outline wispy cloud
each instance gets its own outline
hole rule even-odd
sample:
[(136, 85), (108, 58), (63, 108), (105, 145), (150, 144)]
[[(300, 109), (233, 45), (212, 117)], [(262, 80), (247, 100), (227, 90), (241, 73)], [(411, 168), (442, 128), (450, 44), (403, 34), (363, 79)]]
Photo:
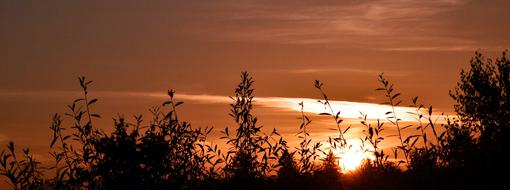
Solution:
[[(299, 105), (300, 101), (304, 103), (304, 111), (308, 113), (321, 114), (319, 113), (330, 112), (323, 104), (317, 101), (317, 99), (305, 98), (271, 97), (258, 97), (254, 99), (254, 104), (261, 107), (274, 108), (284, 112), (298, 112), (302, 110)], [(361, 117), (361, 113), (366, 114), (368, 119), (373, 120), (386, 118), (386, 113), (392, 110), (391, 106), (372, 103), (345, 101), (340, 101), (330, 100), (334, 113), (340, 111), (340, 116), (347, 119), (357, 119)], [(201, 94), (191, 94), (179, 93), (174, 96), (178, 100), (193, 104), (229, 104), (234, 101), (228, 96)], [(42, 92), (4, 91), (0, 91), (0, 97), (26, 97), (37, 98), (60, 97), (75, 97), (81, 92), (73, 91), (46, 91)], [(112, 97), (151, 98), (164, 99), (168, 96), (164, 93), (150, 92), (129, 92), (107, 91), (93, 91), (95, 97)], [(415, 112), (415, 108), (399, 106), (395, 108), (395, 112), (401, 117), (402, 121), (414, 122), (417, 120), (408, 112)]]
[(503, 50), (507, 48), (504, 46), (495, 46), (477, 45), (479, 46), (472, 44), (474, 45), (470, 45), (462, 46), (463, 45), (455, 46), (425, 46), (417, 47), (419, 46), (413, 47), (402, 47), (388, 48), (384, 48), (381, 50), (388, 51), (403, 51), (401, 52), (410, 51), (475, 51), (473, 50), (485, 51), (498, 52)]
[(437, 0), (433, 1), (411, 0), (384, 0), (370, 1), (339, 1), (327, 3), (305, 3), (297, 1), (289, 3), (270, 3), (236, 2), (231, 8), (220, 13), (220, 23), (228, 25), (233, 30), (223, 31), (223, 39), (246, 41), (259, 41), (286, 44), (333, 44), (337, 47), (350, 48), (360, 48), (393, 51), (471, 51), (482, 44), (466, 35), (459, 35), (459, 31), (452, 31), (449, 26), (455, 21), (446, 16), (467, 4), (464, 0)]
[[(362, 74), (366, 74), (375, 76), (381, 74), (381, 71), (377, 70), (364, 69), (358, 68), (300, 68), (296, 69), (292, 68), (290, 69), (275, 69), (269, 71), (274, 72), (278, 72), (294, 74), (302, 74), (333, 73), (347, 73)], [(404, 77), (409, 75), (411, 73), (407, 72), (397, 71), (393, 71), (388, 74), (389, 76), (393, 76)]]

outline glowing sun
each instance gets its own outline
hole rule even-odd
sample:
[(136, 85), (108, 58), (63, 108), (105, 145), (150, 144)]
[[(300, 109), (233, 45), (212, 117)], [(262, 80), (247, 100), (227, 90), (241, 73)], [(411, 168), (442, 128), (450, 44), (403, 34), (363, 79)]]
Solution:
[(339, 157), (340, 157), (339, 162), (339, 166), (341, 167), (342, 171), (347, 172), (356, 170), (367, 156), (363, 151), (354, 149), (350, 149), (346, 151), (343, 151)]

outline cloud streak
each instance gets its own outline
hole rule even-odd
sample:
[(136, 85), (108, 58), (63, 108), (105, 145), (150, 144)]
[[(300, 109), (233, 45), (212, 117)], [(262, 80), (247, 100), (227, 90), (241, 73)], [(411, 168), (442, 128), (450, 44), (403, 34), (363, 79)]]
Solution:
[[(362, 74), (373, 75), (377, 75), (381, 74), (381, 71), (376, 70), (372, 70), (355, 68), (307, 68), (295, 69), (289, 68), (291, 69), (269, 70), (272, 72), (278, 72), (294, 74), (302, 74), (333, 73), (345, 73)], [(392, 71), (390, 73), (385, 75), (391, 76), (402, 77), (409, 76), (410, 72)]]
[[(305, 98), (271, 97), (255, 97), (254, 104), (261, 107), (272, 108), (285, 112), (300, 112), (301, 110), (299, 103), (304, 102), (304, 111), (308, 113), (321, 114), (319, 113), (330, 112), (323, 104), (318, 102), (317, 99)], [(385, 119), (387, 112), (392, 110), (391, 106), (372, 103), (361, 102), (343, 101), (330, 100), (334, 113), (340, 111), (340, 117), (348, 119), (358, 119), (362, 116), (361, 113), (366, 114), (368, 120)], [(174, 96), (178, 100), (193, 104), (229, 104), (234, 101), (228, 96), (201, 94), (193, 94), (179, 93)], [(75, 97), (81, 93), (77, 91), (43, 91), (39, 92), (5, 91), (0, 91), (0, 97), (13, 97), (36, 98), (44, 98)], [(116, 98), (120, 97), (135, 98), (166, 99), (167, 95), (163, 93), (149, 92), (128, 92), (106, 91), (94, 91), (94, 96), (99, 98), (104, 97), (111, 97)], [(398, 106), (394, 110), (403, 122), (416, 122), (416, 119), (408, 113), (412, 113), (416, 112), (415, 108)]]

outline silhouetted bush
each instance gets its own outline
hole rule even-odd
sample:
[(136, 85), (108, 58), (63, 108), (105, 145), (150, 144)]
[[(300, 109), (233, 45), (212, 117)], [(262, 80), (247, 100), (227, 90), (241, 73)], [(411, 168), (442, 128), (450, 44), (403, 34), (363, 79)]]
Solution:
[[(508, 172), (510, 168), (506, 157), (510, 142), (510, 62), (505, 53), (494, 62), (477, 52), (471, 62), (470, 69), (460, 73), (460, 81), (450, 95), (456, 102), (455, 107), (458, 117), (448, 117), (446, 124), (437, 124), (432, 106), (425, 106), (418, 101), (418, 97), (412, 98), (411, 105), (416, 111), (408, 114), (416, 118), (416, 124), (404, 125), (400, 118), (402, 113), (396, 113), (395, 108), (404, 102), (395, 86), (381, 74), (379, 80), (381, 87), (377, 89), (384, 92), (387, 101), (383, 103), (391, 106), (385, 117), (373, 122), (367, 120), (367, 115), (362, 112), (360, 117), (365, 136), (360, 138), (363, 151), (372, 155), (374, 159), (365, 159), (356, 171), (342, 172), (338, 164), (344, 151), (353, 147), (344, 139), (351, 126), (343, 126), (339, 111), (335, 112), (321, 82), (315, 81), (314, 86), (319, 90), (325, 110), (321, 115), (330, 117), (334, 120), (338, 136), (330, 137), (327, 143), (321, 142), (313, 143), (307, 126), (313, 121), (304, 113), (304, 105), (301, 101), (301, 122), (296, 135), (301, 141), (298, 147), (289, 147), (286, 141), (274, 128), (272, 134), (265, 134), (256, 116), (252, 113), (254, 97), (253, 80), (246, 71), (241, 74), (241, 81), (236, 88), (229, 114), (237, 124), (233, 130), (226, 127), (221, 138), (227, 140), (227, 152), (222, 152), (217, 145), (206, 143), (206, 138), (213, 128), (192, 128), (190, 123), (179, 120), (176, 109), (183, 103), (174, 100), (174, 90), (168, 90), (168, 101), (151, 109), (152, 117), (145, 125), (142, 116), (135, 116), (132, 123), (120, 116), (114, 119), (114, 132), (106, 133), (93, 125), (101, 116), (93, 112), (92, 106), (99, 100), (89, 97), (89, 87), (92, 82), (80, 76), (79, 81), (84, 96), (73, 101), (65, 115), (71, 119), (71, 126), (64, 126), (62, 116), (55, 113), (50, 129), (53, 133), (50, 144), (52, 157), (56, 160), (52, 167), (44, 168), (33, 158), (28, 148), (19, 153), (11, 141), (0, 155), (0, 173), (14, 189), (296, 189), (457, 189), (488, 188), (505, 183), (502, 172)], [(399, 145), (390, 151), (381, 149), (380, 143), (392, 135), (398, 137)], [(387, 134), (385, 128), (396, 128), (397, 134)], [(53, 177), (48, 179), (43, 178), (44, 171), (48, 171)], [(402, 132), (414, 129), (411, 134)]]
[(21, 158), (17, 156), (15, 146), (13, 142), (9, 142), (7, 146), (7, 151), (5, 150), (0, 153), (1, 174), (7, 178), (10, 185), (15, 189), (39, 189), (43, 186), (44, 181), (41, 168), (39, 166), (40, 162), (35, 161), (28, 148), (22, 150), (23, 153)]

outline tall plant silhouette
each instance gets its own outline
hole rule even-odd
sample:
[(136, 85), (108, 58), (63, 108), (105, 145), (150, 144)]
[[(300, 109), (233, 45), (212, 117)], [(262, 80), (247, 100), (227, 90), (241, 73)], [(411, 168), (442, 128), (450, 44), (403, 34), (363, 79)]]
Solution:
[[(92, 82), (83, 77), (79, 77), (78, 80), (83, 93), (83, 97), (74, 100), (72, 104), (68, 105), (69, 112), (64, 115), (73, 119), (73, 124), (70, 128), (73, 130), (73, 134), (63, 134), (67, 128), (63, 127), (60, 115), (56, 114), (53, 119), (53, 123), (50, 128), (53, 132), (53, 137), (50, 146), (54, 150), (52, 156), (55, 158), (56, 176), (54, 180), (55, 187), (78, 188), (83, 185), (92, 187), (97, 186), (97, 180), (94, 178), (93, 169), (97, 162), (98, 156), (94, 144), (103, 133), (93, 127), (93, 122), (92, 118), (100, 118), (100, 115), (92, 112), (91, 106), (99, 100), (90, 98), (89, 93), (89, 87)], [(56, 142), (60, 142), (60, 147), (56, 146)], [(68, 143), (68, 140), (72, 140), (74, 143)]]
[(297, 134), (298, 138), (303, 140), (299, 144), (300, 146), (296, 148), (296, 151), (299, 156), (299, 170), (300, 174), (309, 175), (314, 171), (315, 167), (314, 161), (318, 158), (319, 154), (318, 153), (323, 151), (320, 149), (323, 143), (318, 142), (312, 145), (312, 139), (310, 136), (308, 128), (307, 128), (312, 121), (305, 115), (304, 110), (304, 102), (300, 102), (299, 105), (301, 108), (301, 123), (299, 129), (300, 129)]
[[(376, 89), (378, 91), (383, 91), (387, 101), (382, 103), (391, 106), (391, 110), (385, 113), (387, 121), (394, 125), (397, 129), (398, 137), (400, 144), (394, 151), (395, 159), (397, 159), (398, 150), (402, 151), (404, 155), (405, 161), (400, 161), (399, 163), (405, 162), (407, 165), (409, 162), (409, 152), (411, 151), (411, 147), (415, 144), (418, 139), (418, 136), (414, 135), (409, 136), (405, 137), (402, 131), (412, 126), (413, 125), (401, 126), (401, 119), (397, 113), (395, 108), (403, 102), (400, 98), (401, 93), (395, 91), (394, 84), (390, 83), (384, 76), (383, 74), (379, 74), (379, 82), (381, 83), (381, 87)], [(414, 139), (414, 141), (410, 141)]]
[(247, 72), (242, 72), (241, 77), (241, 81), (235, 90), (235, 97), (230, 98), (236, 102), (231, 104), (230, 115), (238, 125), (234, 136), (230, 138), (228, 128), (225, 129), (224, 133), (226, 138), (228, 139), (227, 144), (231, 145), (229, 152), (230, 157), (227, 158), (227, 164), (225, 168), (226, 174), (230, 179), (244, 181), (257, 179), (264, 176), (271, 167), (269, 160), (273, 157), (272, 151), (276, 147), (270, 147), (269, 139), (267, 135), (263, 135), (261, 129), (263, 128), (257, 124), (258, 118), (252, 114), (254, 94), (253, 96), (253, 82), (254, 82)]
[(373, 160), (370, 164), (370, 160), (366, 160), (367, 164), (373, 165), (376, 169), (377, 168), (384, 170), (388, 163), (388, 156), (380, 146), (381, 142), (385, 139), (383, 138), (382, 133), (384, 130), (384, 123), (377, 119), (377, 122), (375, 126), (367, 120), (368, 115), (364, 113), (360, 113), (361, 115), (361, 119), (360, 123), (367, 128), (364, 132), (366, 133), (365, 138), (361, 138), (362, 146), (368, 143), (372, 148), (372, 149), (364, 147), (363, 150), (366, 152), (372, 152), (374, 156), (375, 160)]
[(345, 133), (351, 128), (349, 127), (348, 127), (344, 130), (341, 129), (341, 125), (340, 125), (343, 121), (340, 116), (341, 112), (340, 110), (336, 112), (335, 111), (332, 106), (329, 100), (329, 98), (326, 94), (323, 88), (324, 84), (318, 80), (315, 80), (314, 84), (315, 88), (319, 90), (323, 99), (324, 100), (318, 100), (319, 103), (322, 103), (329, 112), (324, 112), (319, 114), (322, 115), (330, 116), (334, 119), (336, 127), (337, 127), (338, 137), (334, 138), (333, 137), (333, 142), (330, 138), (330, 143), (335, 150), (338, 147), (342, 148), (346, 148), (347, 146), (347, 142), (344, 136), (344, 132)]

